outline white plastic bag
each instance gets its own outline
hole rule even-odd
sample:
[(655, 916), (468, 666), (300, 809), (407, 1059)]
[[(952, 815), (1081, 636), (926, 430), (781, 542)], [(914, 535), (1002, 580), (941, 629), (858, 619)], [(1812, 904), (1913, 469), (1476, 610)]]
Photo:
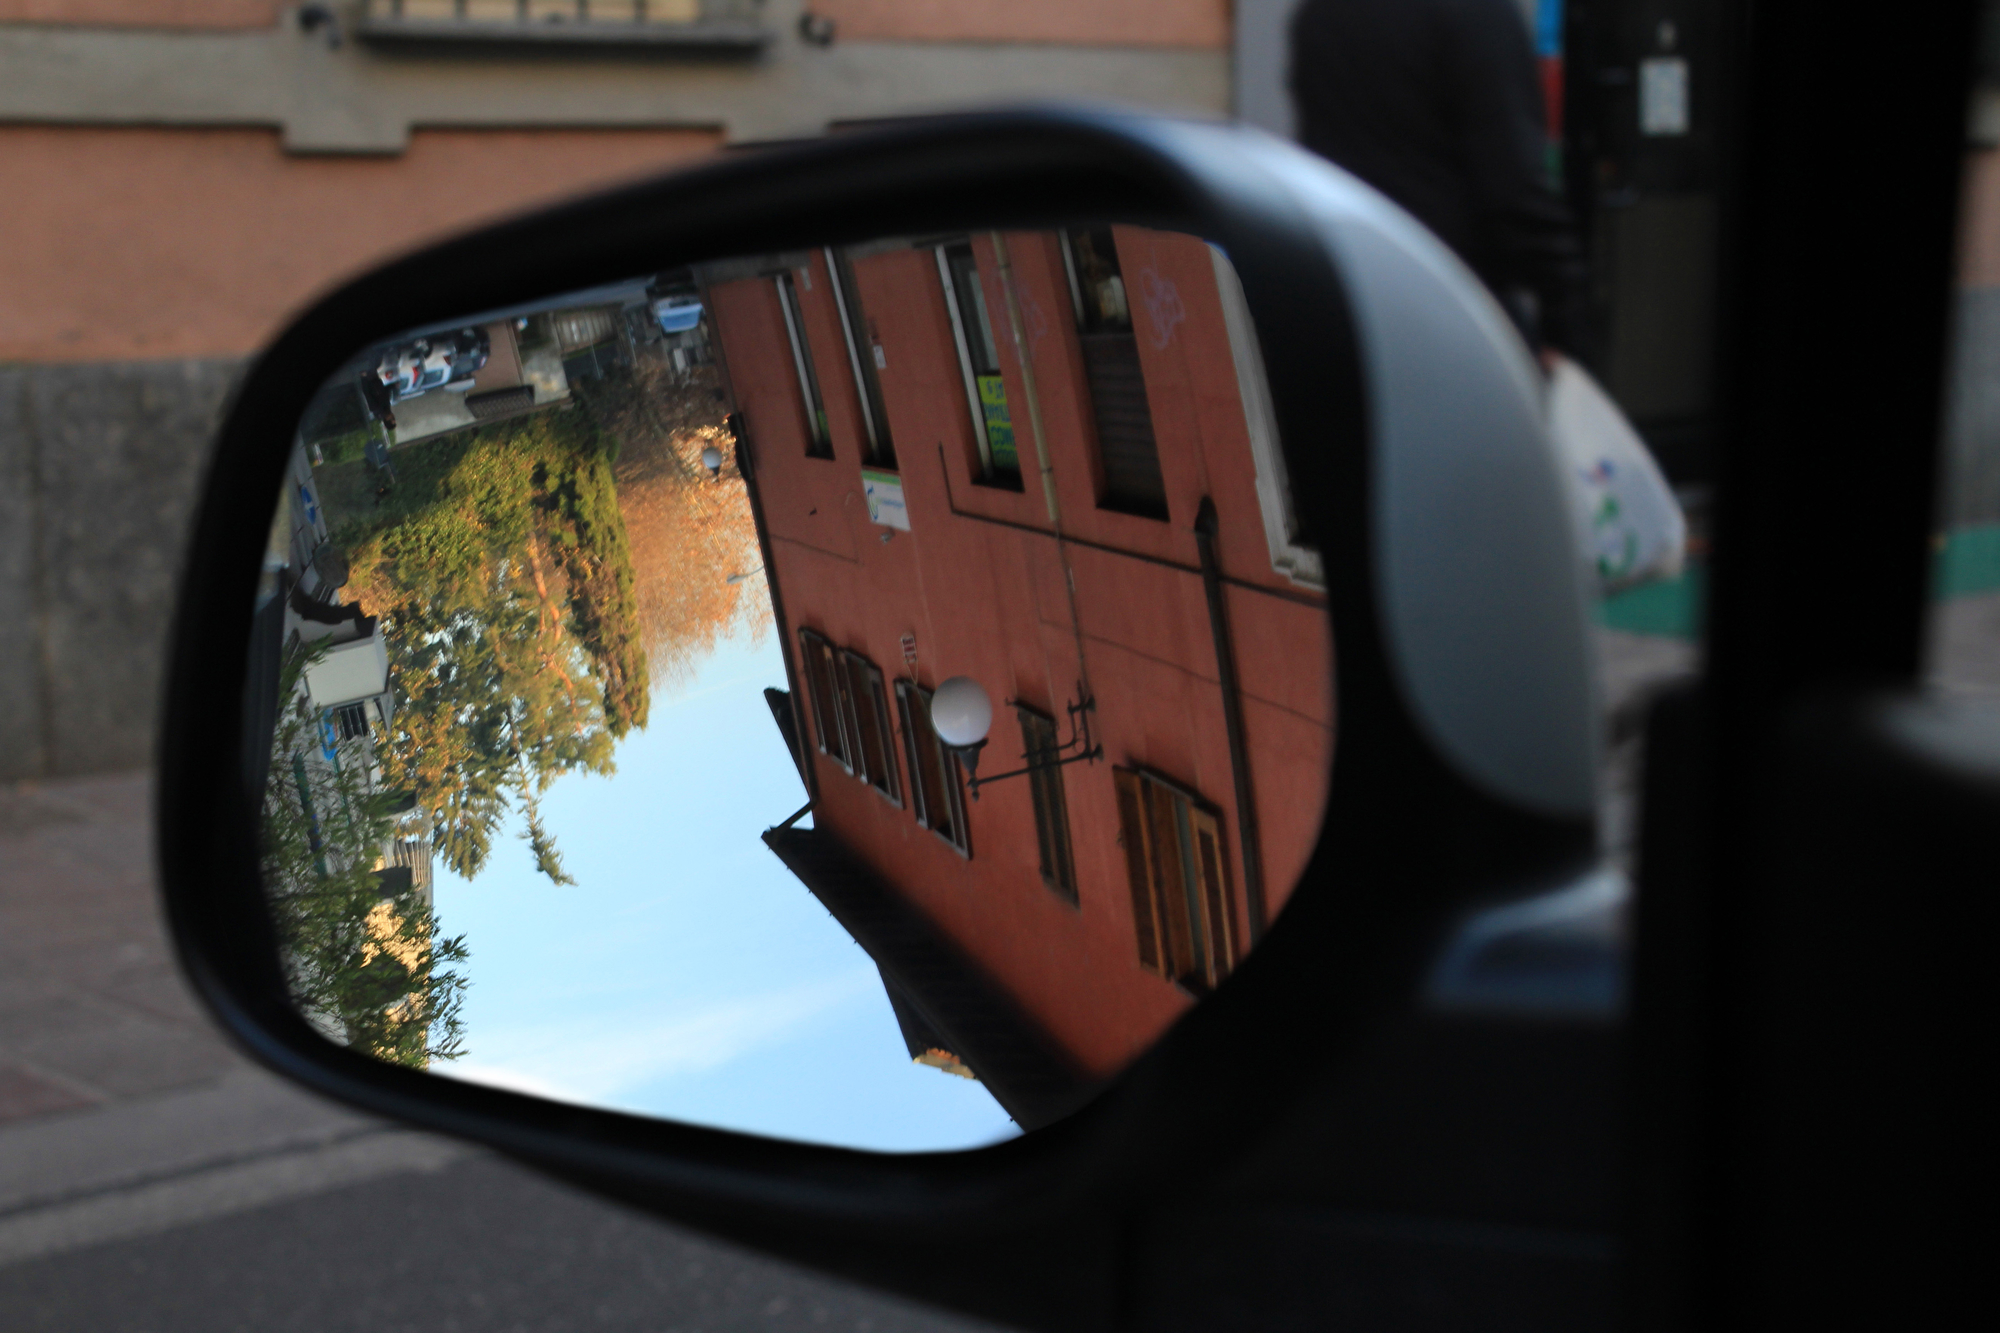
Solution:
[(1586, 558), (1601, 596), (1646, 582), (1679, 575), (1685, 554), (1686, 526), (1683, 513), (1658, 465), (1619, 408), (1581, 367), (1566, 358), (1558, 358), (1548, 387), (1548, 423), (1571, 482)]

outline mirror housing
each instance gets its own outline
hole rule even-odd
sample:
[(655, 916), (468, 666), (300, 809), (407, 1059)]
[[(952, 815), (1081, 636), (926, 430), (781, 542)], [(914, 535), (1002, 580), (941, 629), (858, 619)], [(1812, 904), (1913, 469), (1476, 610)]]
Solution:
[[(368, 1110), (471, 1139), (643, 1207), (841, 1274), (993, 1318), (1045, 1327), (1099, 1326), (1119, 1319), (1130, 1276), (1187, 1242), (1173, 1218), (1282, 1197), (1288, 1172), (1339, 1176), (1365, 1135), (1340, 1138), (1324, 1108), (1408, 1088), (1384, 1041), (1430, 1024), (1426, 978), (1468, 911), (1573, 885), (1596, 864), (1596, 723), (1582, 573), (1532, 362), (1499, 309), (1450, 253), (1400, 211), (1337, 169), (1251, 130), (1096, 112), (1041, 109), (903, 122), (804, 144), (730, 154), (691, 170), (485, 229), (382, 267), (326, 297), (257, 359), (221, 429), (185, 567), (159, 754), (158, 823), (167, 913), (192, 982), (231, 1034), (276, 1071)], [(328, 1043), (289, 1004), (258, 885), (256, 797), (245, 776), (259, 739), (242, 702), (256, 575), (291, 432), (314, 390), (352, 350), (393, 331), (588, 287), (611, 276), (727, 255), (933, 229), (1054, 225), (1075, 215), (1111, 218), (1202, 235), (1234, 262), (1255, 324), (1298, 516), (1321, 551), (1336, 648), (1337, 747), (1321, 840), (1281, 922), (1227, 983), (1083, 1111), (1027, 1137), (968, 1153), (889, 1156), (815, 1147), (577, 1108), (383, 1065)], [(1390, 1152), (1526, 1152), (1460, 1112), (1411, 1120)], [(1356, 1187), (1357, 1206), (1480, 1211), (1475, 1173), (1441, 1186)], [(1610, 1206), (1587, 1182), (1548, 1206), (1541, 1221), (1588, 1227)], [(1270, 1152), (1284, 1142), (1291, 1165), (1275, 1172)], [(1513, 1023), (1503, 1004), (1478, 1022)], [(1578, 1058), (1602, 1074), (1595, 1045)]]

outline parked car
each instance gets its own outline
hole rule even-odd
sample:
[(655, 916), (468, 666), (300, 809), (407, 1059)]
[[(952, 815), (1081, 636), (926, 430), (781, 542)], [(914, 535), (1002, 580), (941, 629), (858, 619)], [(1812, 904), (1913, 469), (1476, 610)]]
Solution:
[(490, 337), (483, 327), (467, 327), (448, 334), (432, 335), (390, 347), (379, 356), (375, 375), (390, 391), (392, 403), (412, 398), (436, 388), (462, 392), (470, 388), (475, 374), (486, 365), (490, 355)]

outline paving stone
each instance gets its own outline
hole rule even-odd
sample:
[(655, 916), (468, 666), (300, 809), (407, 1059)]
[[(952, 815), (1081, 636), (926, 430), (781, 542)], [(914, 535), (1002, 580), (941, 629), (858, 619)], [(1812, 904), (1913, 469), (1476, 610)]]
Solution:
[[(243, 1065), (181, 982), (158, 912), (148, 829), (149, 780), (141, 773), (121, 777), (0, 785), (0, 995), (0, 1058), (46, 1082), (68, 1087), (71, 1093), (123, 1099), (201, 1083)], [(46, 1091), (30, 1087), (23, 1075), (17, 1106), (61, 1109)]]
[(11, 1061), (0, 1060), (0, 1123), (28, 1119), (92, 1105), (95, 1099), (63, 1083), (57, 1082), (34, 1070)]

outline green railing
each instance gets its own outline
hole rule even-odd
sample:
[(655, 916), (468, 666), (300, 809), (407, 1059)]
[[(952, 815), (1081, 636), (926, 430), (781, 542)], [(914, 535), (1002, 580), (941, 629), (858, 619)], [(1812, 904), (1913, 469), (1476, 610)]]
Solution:
[[(1600, 602), (1596, 619), (1607, 628), (1643, 635), (1689, 639), (1698, 637), (1706, 584), (1705, 566), (1692, 559), (1679, 577), (1636, 587)], [(1980, 524), (1953, 529), (1937, 537), (1933, 569), (1933, 599), (1939, 602), (2000, 591), (2000, 524)]]

